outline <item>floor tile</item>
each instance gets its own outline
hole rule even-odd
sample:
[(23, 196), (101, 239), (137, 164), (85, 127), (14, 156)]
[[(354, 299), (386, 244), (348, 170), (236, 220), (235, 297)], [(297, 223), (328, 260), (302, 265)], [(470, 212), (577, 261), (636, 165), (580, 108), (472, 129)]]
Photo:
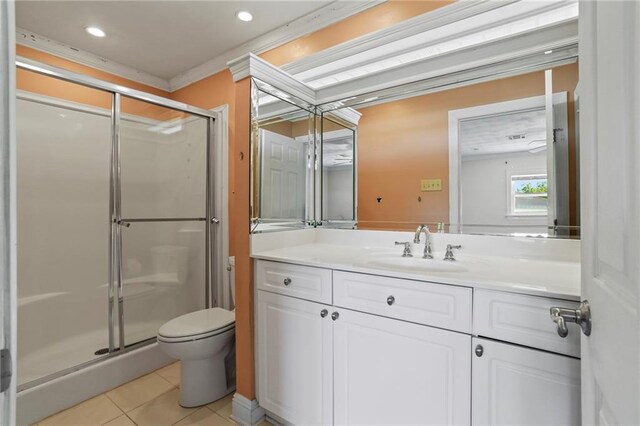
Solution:
[(209, 409), (205, 407), (199, 409), (194, 413), (185, 418), (179, 422), (174, 425), (177, 426), (229, 426), (233, 425), (233, 423), (225, 419), (216, 413)]
[(227, 419), (231, 414), (232, 406), (233, 392), (222, 398), (207, 405), (207, 407), (216, 412), (217, 412)]
[(86, 426), (101, 425), (122, 415), (122, 411), (110, 400), (105, 395), (100, 395), (52, 416), (38, 423), (41, 426), (53, 426), (57, 425), (72, 426)]
[(145, 403), (174, 388), (172, 384), (155, 373), (151, 373), (123, 385), (106, 393), (107, 396), (121, 409), (126, 413), (137, 407)]
[(138, 425), (144, 426), (146, 425), (159, 426), (172, 425), (198, 410), (198, 408), (184, 408), (179, 405), (179, 390), (175, 388), (174, 389), (144, 404), (128, 413), (129, 417)]
[(109, 422), (104, 424), (103, 426), (136, 426), (135, 424), (130, 418), (123, 414), (123, 415)]
[(174, 363), (160, 369), (155, 372), (175, 386), (178, 387), (180, 386), (180, 376), (181, 372), (180, 363), (179, 361)]

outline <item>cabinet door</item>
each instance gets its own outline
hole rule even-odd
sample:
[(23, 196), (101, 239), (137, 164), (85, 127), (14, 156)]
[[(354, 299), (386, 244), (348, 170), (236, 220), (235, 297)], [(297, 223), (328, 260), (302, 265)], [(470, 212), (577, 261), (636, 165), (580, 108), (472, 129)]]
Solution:
[[(261, 291), (258, 291), (257, 344), (258, 400), (262, 407), (292, 424), (303, 425), (331, 424), (333, 405), (333, 372), (332, 324), (330, 307), (315, 303)], [(321, 313), (326, 309), (328, 314), (322, 318)]]
[(445, 425), (470, 423), (471, 361), (471, 336), (425, 326), (347, 310), (338, 309), (339, 316), (334, 322), (334, 414), (335, 424), (367, 425), (382, 424), (405, 425)]
[(570, 357), (480, 338), (473, 338), (474, 353), (472, 367), (473, 372), (472, 379), (472, 416), (474, 425), (580, 425), (581, 419), (580, 408), (580, 361)]

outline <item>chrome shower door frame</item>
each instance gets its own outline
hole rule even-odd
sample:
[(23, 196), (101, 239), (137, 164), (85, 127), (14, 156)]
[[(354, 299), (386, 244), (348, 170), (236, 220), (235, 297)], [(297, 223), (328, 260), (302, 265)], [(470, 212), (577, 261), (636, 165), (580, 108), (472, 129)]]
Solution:
[[(209, 308), (215, 304), (212, 280), (218, 266), (212, 257), (215, 252), (213, 249), (215, 226), (220, 221), (213, 216), (216, 210), (213, 180), (214, 176), (212, 166), (213, 145), (215, 140), (215, 121), (220, 113), (203, 109), (165, 98), (38, 62), (27, 58), (16, 56), (15, 67), (65, 81), (111, 93), (112, 97), (111, 120), (112, 145), (110, 154), (109, 225), (110, 230), (108, 264), (108, 353), (104, 356), (46, 376), (20, 386), (21, 391), (63, 376), (102, 361), (106, 358), (125, 353), (155, 341), (155, 337), (129, 345), (125, 345), (124, 332), (125, 323), (124, 317), (123, 270), (122, 259), (122, 227), (124, 223), (145, 222), (205, 221), (205, 306)], [(139, 101), (189, 114), (207, 120), (206, 161), (206, 184), (205, 217), (189, 218), (122, 218), (121, 181), (120, 121), (121, 115), (121, 96)], [(118, 343), (116, 344), (116, 326), (118, 330)]]

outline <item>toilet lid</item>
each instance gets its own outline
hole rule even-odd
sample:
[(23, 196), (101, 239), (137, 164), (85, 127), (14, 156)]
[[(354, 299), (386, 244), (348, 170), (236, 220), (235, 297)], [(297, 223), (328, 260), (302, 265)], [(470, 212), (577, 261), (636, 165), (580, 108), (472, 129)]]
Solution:
[(202, 310), (186, 314), (169, 321), (160, 327), (158, 334), (161, 336), (171, 338), (177, 338), (205, 334), (227, 327), (235, 322), (235, 313), (221, 308), (209, 308), (211, 309)]

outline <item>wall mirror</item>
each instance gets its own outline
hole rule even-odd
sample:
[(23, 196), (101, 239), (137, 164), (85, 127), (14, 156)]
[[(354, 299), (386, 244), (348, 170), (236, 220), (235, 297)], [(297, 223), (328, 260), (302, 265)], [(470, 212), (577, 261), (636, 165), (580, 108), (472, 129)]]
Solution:
[(317, 107), (324, 114), (351, 106), (361, 114), (357, 129), (357, 172), (354, 181), (357, 188), (357, 229), (411, 230), (421, 223), (427, 223), (433, 231), (563, 237), (579, 237), (579, 185), (578, 90), (578, 72), (577, 57), (559, 64), (539, 65), (529, 71), (516, 69), (468, 81), (454, 80), (452, 84), (440, 85), (426, 81), (377, 92), (372, 92)]
[(319, 135), (320, 134), (321, 188), (321, 209), (322, 224), (325, 226), (345, 228), (354, 228), (357, 223), (357, 177), (356, 170), (357, 152), (356, 148), (357, 134), (357, 126), (329, 112), (321, 115), (317, 121), (320, 125)]
[(315, 119), (314, 107), (271, 86), (256, 79), (252, 79), (251, 144), (251, 191), (252, 233), (303, 227), (315, 220), (315, 206), (312, 198), (315, 193), (316, 182), (315, 139)]

